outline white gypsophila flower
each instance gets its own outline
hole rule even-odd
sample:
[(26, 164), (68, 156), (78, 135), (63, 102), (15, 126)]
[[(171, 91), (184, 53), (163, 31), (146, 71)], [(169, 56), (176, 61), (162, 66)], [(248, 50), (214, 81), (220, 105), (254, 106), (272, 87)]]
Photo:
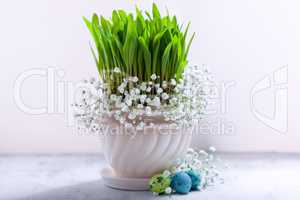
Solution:
[(128, 105), (127, 107), (126, 105), (122, 107), (121, 110), (123, 112), (128, 112), (129, 110)]
[(146, 83), (144, 82), (143, 82), (140, 87), (141, 92), (142, 91), (146, 91), (147, 87)]
[(136, 118), (136, 113), (134, 112), (130, 112), (128, 116), (128, 118), (132, 120)]
[(111, 102), (112, 101), (116, 101), (117, 97), (115, 94), (112, 94), (110, 97)]
[(122, 94), (124, 93), (124, 87), (122, 87), (122, 85), (118, 87), (118, 91)]
[(205, 151), (204, 150), (200, 150), (199, 153), (201, 155), (208, 156), (209, 154)]
[(172, 191), (171, 187), (167, 187), (165, 190), (166, 195), (167, 194), (171, 194), (172, 192)]
[(116, 73), (121, 73), (121, 71), (119, 67), (115, 67), (113, 71)]
[(208, 148), (210, 149), (209, 150), (214, 153), (215, 151), (216, 153), (216, 148), (212, 146)]
[(150, 78), (154, 81), (154, 80), (158, 79), (157, 78), (156, 74), (152, 74)]
[(128, 85), (129, 77), (125, 78), (123, 78), (123, 82), (122, 85), (123, 83), (126, 87), (127, 83)]
[(152, 101), (151, 98), (147, 97), (146, 99), (146, 103), (149, 104), (151, 104)]
[(177, 102), (177, 98), (176, 97), (172, 97), (170, 100), (171, 105), (172, 104), (176, 104)]
[(138, 95), (141, 93), (140, 89), (136, 88), (135, 89), (135, 94)]
[(130, 95), (128, 90), (126, 89), (124, 92), (125, 97), (128, 97)]
[(161, 105), (160, 98), (158, 97), (154, 97), (154, 98), (151, 103), (153, 106), (158, 107)]
[(170, 96), (166, 93), (162, 93), (162, 98), (163, 100), (167, 100), (169, 97)]
[(129, 92), (130, 95), (133, 96), (135, 95), (135, 90), (133, 89), (132, 88)]
[(151, 114), (152, 109), (151, 108), (150, 106), (146, 106), (145, 111), (147, 115)]
[(121, 115), (121, 111), (119, 110), (118, 110), (114, 113), (117, 115)]
[(172, 86), (176, 86), (176, 84), (177, 84), (175, 79), (171, 79), (170, 83)]
[(178, 87), (176, 87), (172, 90), (176, 93), (180, 93), (178, 92), (180, 91)]
[(130, 123), (126, 123), (125, 121), (124, 125), (125, 123), (125, 128), (127, 128), (128, 129), (133, 127), (134, 126)]
[(165, 177), (169, 177), (171, 174), (172, 173), (168, 170), (164, 170), (163, 173), (164, 178)]
[(119, 121), (122, 125), (123, 124), (125, 123), (125, 118), (123, 117), (121, 117)]
[(163, 89), (166, 89), (168, 86), (167, 81), (163, 81), (162, 86)]
[(115, 103), (116, 105), (121, 104), (122, 100), (122, 96), (117, 95), (116, 98)]
[(137, 107), (139, 109), (143, 109), (145, 107), (141, 104), (138, 104)]
[(138, 77), (135, 76), (135, 78), (134, 76), (132, 80), (134, 83), (138, 82), (139, 78), (138, 80)]
[(126, 100), (126, 102), (127, 106), (131, 106), (132, 104), (132, 98), (131, 100), (130, 98)]
[(121, 116), (117, 114), (114, 114), (114, 118), (118, 121), (120, 120)]
[(147, 93), (151, 92), (151, 87), (147, 87), (146, 92), (149, 92)]
[(144, 104), (145, 101), (147, 97), (146, 95), (140, 95), (140, 97), (139, 98), (141, 103)]
[(162, 88), (158, 88), (157, 90), (157, 94), (161, 94), (163, 91), (163, 89)]
[(118, 104), (115, 104), (117, 108), (122, 108), (127, 105), (123, 102), (122, 102)]

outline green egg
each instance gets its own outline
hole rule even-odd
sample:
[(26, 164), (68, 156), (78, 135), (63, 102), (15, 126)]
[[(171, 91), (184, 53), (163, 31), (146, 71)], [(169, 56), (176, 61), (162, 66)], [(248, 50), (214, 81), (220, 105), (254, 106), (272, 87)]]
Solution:
[(170, 187), (171, 181), (172, 180), (168, 177), (164, 177), (162, 174), (158, 174), (154, 176), (150, 179), (149, 184), (150, 191), (160, 194), (164, 193), (166, 188)]

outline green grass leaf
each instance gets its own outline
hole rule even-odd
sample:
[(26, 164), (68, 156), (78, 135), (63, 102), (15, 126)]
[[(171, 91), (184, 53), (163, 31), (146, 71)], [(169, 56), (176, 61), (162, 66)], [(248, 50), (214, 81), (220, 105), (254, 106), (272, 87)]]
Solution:
[(123, 77), (130, 76), (138, 76), (140, 81), (148, 81), (153, 72), (160, 77), (160, 81), (172, 79), (176, 74), (176, 78), (180, 78), (187, 64), (187, 56), (192, 42), (195, 36), (195, 33), (188, 41), (188, 32), (190, 23), (185, 27), (178, 25), (178, 20), (176, 16), (170, 16), (168, 12), (167, 16), (162, 16), (156, 4), (152, 4), (152, 12), (147, 11), (143, 12), (136, 6), (135, 14), (121, 10), (113, 10), (111, 18), (100, 17), (96, 14), (93, 14), (90, 21), (84, 17), (82, 17), (92, 37), (95, 48), (91, 48), (93, 58), (95, 61), (99, 74), (103, 81), (108, 83), (111, 91), (115, 91), (122, 78), (116, 75), (113, 82), (109, 77), (115, 67), (120, 67)]
[(172, 43), (169, 43), (164, 52), (162, 58), (161, 74), (161, 77), (166, 80), (169, 80), (169, 74), (167, 73), (167, 69), (168, 65), (170, 62), (170, 53), (172, 45)]
[(139, 37), (139, 42), (141, 49), (143, 53), (144, 63), (144, 68), (141, 69), (144, 70), (146, 72), (144, 78), (146, 79), (144, 80), (149, 80), (151, 75), (151, 53), (147, 47), (146, 43), (143, 37)]

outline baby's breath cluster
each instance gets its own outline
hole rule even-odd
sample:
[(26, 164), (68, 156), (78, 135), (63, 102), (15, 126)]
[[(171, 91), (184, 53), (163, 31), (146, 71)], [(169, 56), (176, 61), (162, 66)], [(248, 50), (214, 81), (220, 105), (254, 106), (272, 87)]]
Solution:
[(201, 191), (205, 190), (208, 186), (214, 186), (217, 184), (224, 184), (224, 178), (221, 173), (228, 167), (228, 163), (224, 165), (224, 162), (219, 158), (215, 154), (216, 150), (214, 147), (210, 147), (208, 151), (202, 150), (197, 150), (189, 148), (186, 153), (182, 158), (178, 158), (175, 162), (170, 168), (166, 169), (162, 172), (151, 177), (149, 183), (149, 187), (150, 191), (152, 191), (154, 195), (162, 195), (166, 194), (168, 195), (176, 193), (183, 194), (187, 194), (193, 191)]
[(174, 165), (172, 166), (170, 170), (172, 174), (174, 174), (178, 172), (185, 171), (193, 170), (197, 171), (201, 174), (201, 178), (202, 178), (201, 184), (198, 189), (202, 190), (210, 186), (213, 186), (217, 184), (223, 184), (224, 182), (224, 177), (222, 176), (222, 172), (229, 167), (228, 164), (216, 156), (216, 150), (214, 147), (210, 147), (208, 151), (189, 148), (186, 154), (182, 159), (178, 159)]
[[(89, 81), (85, 81), (86, 89), (82, 93), (79, 100), (75, 104), (75, 116), (79, 123), (80, 127), (92, 132), (102, 132), (105, 124), (99, 122), (104, 118), (111, 118), (126, 128), (133, 128), (137, 130), (142, 130), (147, 126), (153, 126), (151, 119), (159, 116), (166, 124), (173, 124), (181, 126), (191, 126), (194, 119), (199, 119), (203, 113), (206, 105), (206, 99), (208, 92), (206, 88), (212, 85), (210, 75), (206, 70), (201, 67), (196, 66), (192, 66), (186, 68), (182, 79), (176, 80), (175, 78), (168, 81), (162, 80), (157, 74), (152, 74), (149, 81), (140, 81), (138, 77), (134, 77), (130, 76), (123, 79), (115, 91), (110, 90), (108, 84), (92, 79)], [(111, 74), (112, 80), (120, 73), (122, 73), (120, 69), (116, 67)]]

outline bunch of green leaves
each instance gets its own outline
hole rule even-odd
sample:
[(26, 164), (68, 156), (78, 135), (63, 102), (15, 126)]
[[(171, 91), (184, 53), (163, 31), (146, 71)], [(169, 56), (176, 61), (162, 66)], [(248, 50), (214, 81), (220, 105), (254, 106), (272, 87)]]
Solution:
[[(178, 24), (176, 16), (171, 17), (169, 14), (162, 17), (156, 5), (154, 3), (152, 9), (152, 15), (148, 12), (143, 12), (136, 7), (135, 15), (132, 13), (128, 13), (123, 10), (113, 10), (110, 20), (96, 14), (93, 15), (91, 20), (83, 18), (93, 38), (95, 48), (91, 48), (100, 76), (104, 82), (109, 83), (109, 86), (113, 92), (124, 77), (134, 76), (138, 77), (139, 81), (149, 81), (152, 74), (156, 74), (160, 79), (160, 81), (168, 81), (173, 78), (178, 79), (182, 77), (182, 74), (187, 64), (187, 57), (190, 45), (193, 39), (194, 35), (187, 42), (187, 34), (189, 27), (189, 23), (184, 30)], [(116, 67), (121, 68), (122, 74), (114, 74), (113, 71)]]

